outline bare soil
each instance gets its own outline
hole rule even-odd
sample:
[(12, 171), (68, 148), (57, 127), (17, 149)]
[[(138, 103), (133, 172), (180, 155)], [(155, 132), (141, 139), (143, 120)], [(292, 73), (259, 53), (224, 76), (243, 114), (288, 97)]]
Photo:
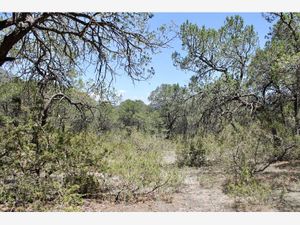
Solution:
[(199, 178), (203, 172), (199, 169), (185, 168), (181, 171), (184, 177), (183, 183), (177, 192), (170, 195), (159, 196), (155, 199), (135, 202), (133, 203), (124, 203), (98, 202), (94, 200), (86, 200), (82, 210), (87, 211), (150, 211), (159, 211), (161, 212), (172, 211), (234, 211), (231, 206), (233, 204), (233, 200), (222, 192), (222, 182), (224, 181), (224, 177), (217, 173), (213, 178), (212, 185), (202, 184)]
[[(223, 171), (214, 169), (210, 167), (194, 168), (184, 168), (180, 169), (183, 179), (182, 184), (175, 193), (153, 196), (149, 199), (141, 199), (135, 202), (129, 202), (114, 203), (106, 201), (101, 201), (86, 199), (81, 211), (97, 211), (126, 212), (130, 211), (155, 212), (182, 211), (186, 212), (191, 211), (202, 212), (217, 211), (215, 212), (228, 211), (300, 211), (300, 162), (295, 161), (291, 163), (287, 162), (281, 162), (273, 165), (260, 175), (260, 179), (272, 187), (272, 192), (268, 201), (255, 203), (249, 202), (245, 199), (243, 200), (232, 197), (224, 193), (224, 184), (226, 181), (226, 175)], [(172, 164), (176, 161), (176, 156), (174, 152), (169, 152), (165, 155), (164, 159), (167, 164)]]

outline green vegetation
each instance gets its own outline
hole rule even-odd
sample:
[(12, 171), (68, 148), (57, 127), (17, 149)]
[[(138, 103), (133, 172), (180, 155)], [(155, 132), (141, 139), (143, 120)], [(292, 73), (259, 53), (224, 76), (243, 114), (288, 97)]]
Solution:
[[(228, 17), (220, 29), (200, 27), (187, 21), (180, 26), (179, 35), (183, 48), (181, 53), (173, 52), (174, 65), (182, 70), (194, 72), (189, 84), (183, 87), (177, 84), (162, 84), (149, 95), (149, 106), (140, 100), (127, 100), (119, 102), (118, 96), (110, 86), (110, 82), (120, 69), (134, 80), (143, 80), (154, 74), (153, 68), (149, 67), (152, 53), (164, 47), (169, 40), (166, 27), (162, 27), (157, 31), (148, 31), (147, 23), (153, 15), (140, 13), (2, 13), (0, 20), (0, 206), (6, 210), (16, 211), (57, 209), (70, 211), (79, 210), (87, 198), (118, 203), (122, 202), (137, 201), (142, 198), (179, 191), (182, 180), (182, 167), (207, 168), (221, 169), (226, 175), (224, 192), (236, 198), (250, 199), (249, 202), (267, 202), (273, 189), (259, 176), (276, 162), (287, 161), (292, 162), (300, 158), (300, 13), (273, 13), (263, 15), (270, 22), (271, 32), (264, 48), (258, 48), (258, 38), (253, 26), (245, 24), (240, 16)], [(96, 81), (86, 81), (82, 76), (88, 63), (96, 69)], [(164, 159), (176, 151), (176, 159)]]

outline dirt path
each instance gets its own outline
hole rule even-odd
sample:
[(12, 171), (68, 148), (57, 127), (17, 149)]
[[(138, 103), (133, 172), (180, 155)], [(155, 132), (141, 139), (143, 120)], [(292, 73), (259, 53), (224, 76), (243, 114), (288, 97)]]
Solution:
[[(183, 168), (181, 171), (183, 178), (183, 183), (179, 190), (170, 196), (164, 196), (164, 199), (159, 198), (155, 200), (133, 203), (120, 203), (116, 204), (109, 202), (97, 202), (94, 200), (87, 200), (83, 207), (83, 211), (162, 211), (160, 212), (169, 211), (199, 211), (203, 212), (212, 211), (235, 211), (232, 207), (234, 201), (222, 192), (222, 187), (225, 177), (222, 173), (218, 172), (213, 173), (206, 168), (194, 169), (196, 168)], [(174, 152), (168, 152), (164, 158), (167, 163), (171, 164), (175, 162), (176, 156)]]
[(122, 203), (116, 204), (109, 202), (103, 202), (87, 201), (84, 206), (84, 210), (93, 211), (162, 211), (199, 211), (203, 212), (212, 211), (235, 211), (232, 207), (233, 200), (231, 199), (222, 192), (222, 181), (225, 179), (219, 175), (209, 179), (213, 179), (210, 184), (207, 179), (205, 186), (204, 186), (199, 178), (203, 172), (198, 169), (184, 169), (182, 172), (185, 177), (180, 191), (174, 193), (170, 196), (168, 196), (164, 199), (160, 199), (142, 202), (132, 203)]
[[(260, 202), (253, 204), (240, 199), (236, 201), (223, 192), (223, 186), (226, 178), (224, 172), (209, 167), (195, 168), (184, 168), (180, 169), (183, 178), (183, 182), (178, 191), (169, 195), (163, 195), (153, 200), (148, 200), (131, 203), (126, 203), (98, 202), (94, 200), (86, 200), (82, 210), (85, 211), (117, 211), (121, 212), (136, 211), (157, 212), (175, 211), (177, 212), (182, 211), (186, 212), (189, 211), (204, 212), (215, 211), (219, 212), (224, 211), (300, 211), (300, 160), (293, 162), (279, 162), (269, 167), (265, 172), (260, 174), (262, 180), (271, 187), (272, 193), (268, 202)], [(167, 152), (164, 157), (165, 163), (170, 165), (175, 163), (176, 159), (176, 152)], [(284, 195), (281, 188), (285, 188)]]

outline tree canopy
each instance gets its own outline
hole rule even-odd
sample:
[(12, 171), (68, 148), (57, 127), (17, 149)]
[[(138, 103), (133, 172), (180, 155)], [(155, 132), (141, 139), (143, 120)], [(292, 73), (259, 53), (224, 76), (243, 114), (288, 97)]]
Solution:
[(166, 44), (167, 40), (162, 28), (160, 34), (151, 30), (150, 32), (147, 24), (152, 15), (148, 13), (2, 13), (0, 19), (0, 66), (12, 66), (15, 70), (19, 69), (21, 76), (26, 76), (33, 77), (43, 83), (53, 80), (64, 85), (69, 85), (75, 73), (80, 74), (85, 73), (88, 66), (92, 66), (96, 73), (96, 81), (98, 84), (104, 81), (108, 74), (116, 75), (118, 67), (133, 79), (137, 80), (141, 80), (145, 79), (153, 74), (154, 70), (149, 64), (151, 57), (150, 53), (153, 53)]
[[(258, 37), (254, 26), (245, 24), (241, 16), (228, 16), (220, 28), (210, 28), (185, 21), (181, 26), (177, 36), (182, 44), (182, 49), (176, 49), (172, 56), (174, 65), (180, 70), (193, 72), (187, 85), (171, 84), (161, 84), (150, 93), (147, 104), (140, 100), (125, 99), (121, 101), (116, 91), (108, 86), (116, 74), (128, 75), (132, 80), (145, 80), (155, 72), (150, 63), (152, 55), (167, 45), (170, 38), (164, 25), (157, 31), (150, 31), (149, 24), (152, 14), (146, 13), (0, 13), (0, 209), (3, 205), (11, 210), (31, 206), (38, 209), (43, 205), (58, 205), (62, 207), (80, 205), (86, 198), (116, 202), (150, 198), (157, 190), (172, 191), (180, 186), (180, 176), (186, 176), (187, 171), (200, 177), (207, 172), (213, 176), (220, 174), (227, 179), (222, 185), (223, 192), (239, 196), (261, 196), (267, 193), (262, 177), (267, 178), (262, 172), (278, 161), (298, 164), (300, 155), (300, 13), (272, 13), (263, 15), (270, 24), (270, 29), (265, 46), (258, 46)], [(281, 200), (287, 185), (283, 182), (272, 186), (274, 193)], [(90, 72), (95, 74), (95, 80), (88, 81)], [(289, 174), (291, 180), (299, 181), (299, 177)], [(187, 167), (203, 167), (200, 171)], [(194, 177), (187, 175), (188, 183)]]

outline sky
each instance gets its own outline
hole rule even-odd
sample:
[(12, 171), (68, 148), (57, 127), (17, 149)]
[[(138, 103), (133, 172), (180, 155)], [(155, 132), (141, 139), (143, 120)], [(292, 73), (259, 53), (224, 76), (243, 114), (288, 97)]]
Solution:
[[(177, 83), (183, 86), (188, 84), (190, 78), (193, 74), (185, 72), (175, 67), (174, 66), (171, 56), (173, 52), (181, 49), (181, 42), (179, 38), (175, 38), (170, 44), (171, 48), (164, 49), (159, 53), (152, 56), (152, 65), (155, 70), (155, 75), (146, 81), (142, 81), (133, 83), (129, 77), (125, 75), (116, 77), (116, 79), (113, 83), (113, 85), (119, 94), (122, 94), (122, 100), (129, 99), (136, 100), (138, 99), (144, 101), (147, 105), (149, 102), (148, 97), (152, 91), (162, 84), (173, 84)], [(154, 17), (150, 21), (150, 28), (155, 29), (163, 24), (167, 24), (174, 23), (179, 26), (187, 20), (200, 26), (204, 25), (208, 28), (215, 28), (217, 29), (223, 25), (227, 16), (236, 15), (236, 13), (233, 14), (229, 13), (154, 13)], [(266, 21), (260, 13), (240, 13), (239, 15), (243, 17), (245, 24), (250, 25), (254, 25), (255, 30), (258, 34), (260, 47), (264, 46), (266, 40), (266, 36), (269, 31), (270, 24)]]

